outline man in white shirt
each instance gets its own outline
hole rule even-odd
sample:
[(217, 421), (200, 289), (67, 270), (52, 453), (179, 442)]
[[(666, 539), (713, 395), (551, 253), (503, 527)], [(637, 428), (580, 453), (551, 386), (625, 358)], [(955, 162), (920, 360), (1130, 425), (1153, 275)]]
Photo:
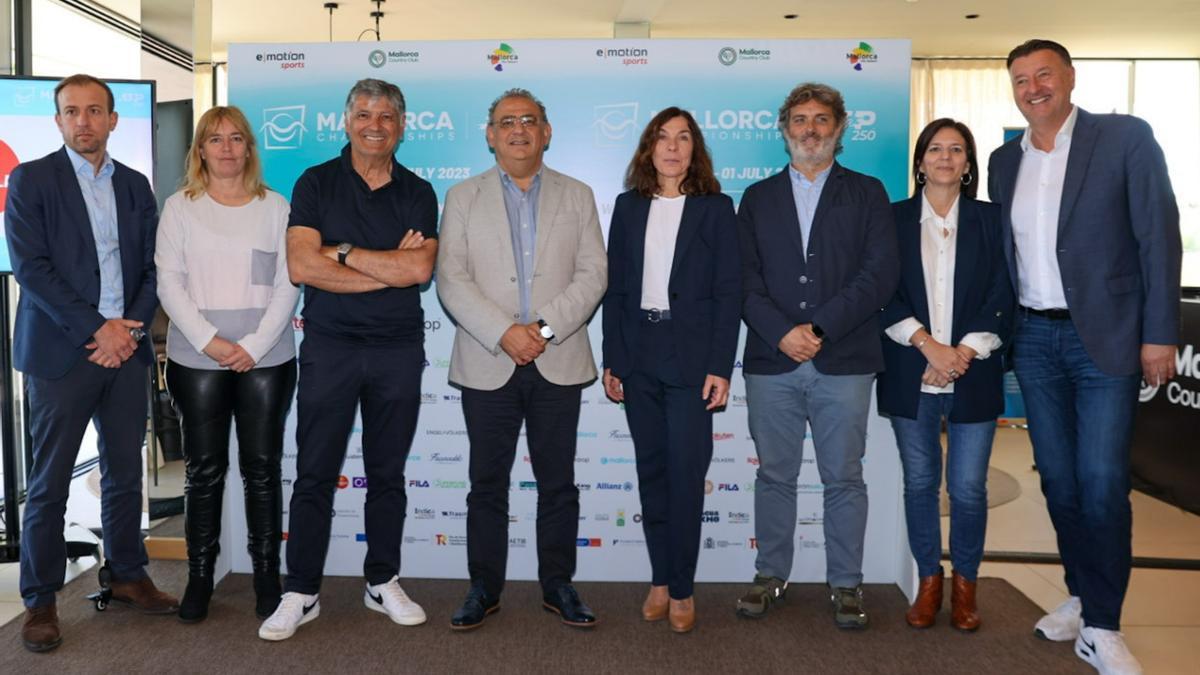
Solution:
[(1035, 458), (1058, 541), (1070, 598), (1036, 625), (1035, 633), (1051, 641), (1075, 640), (1075, 653), (1103, 673), (1141, 673), (1141, 667), (1125, 646), (1118, 624), (1131, 567), (1130, 446), (1140, 377), (1152, 385), (1163, 384), (1175, 374), (1175, 345), (1178, 339), (1181, 248), (1178, 212), (1162, 151), (1145, 121), (1125, 115), (1093, 115), (1070, 103), (1075, 76), (1068, 51), (1049, 40), (1030, 40), (1012, 51), (1007, 59), (1016, 104), (1030, 125), (1024, 134), (994, 151), (989, 164), (989, 195), (1001, 206), (1005, 251), (1020, 307), (1013, 346), (1013, 365), (1026, 403)]

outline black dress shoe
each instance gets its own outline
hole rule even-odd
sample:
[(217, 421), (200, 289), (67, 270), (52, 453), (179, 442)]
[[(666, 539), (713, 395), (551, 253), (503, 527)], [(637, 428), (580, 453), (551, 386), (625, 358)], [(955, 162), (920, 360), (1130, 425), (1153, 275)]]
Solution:
[(571, 584), (564, 584), (551, 591), (544, 593), (543, 598), (543, 606), (546, 610), (559, 614), (562, 622), (570, 626), (584, 628), (590, 628), (596, 626), (597, 620), (592, 610), (580, 599), (578, 594)]
[(485, 592), (481, 584), (472, 584), (462, 606), (452, 615), (451, 626), (452, 630), (463, 631), (479, 627), (488, 615), (500, 610), (499, 598), (490, 596)]

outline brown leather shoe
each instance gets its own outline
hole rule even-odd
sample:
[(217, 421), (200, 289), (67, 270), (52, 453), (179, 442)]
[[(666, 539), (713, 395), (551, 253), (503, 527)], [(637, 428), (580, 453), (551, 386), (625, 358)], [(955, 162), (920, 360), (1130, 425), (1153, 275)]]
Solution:
[(157, 589), (152, 581), (147, 575), (135, 581), (113, 581), (110, 585), (112, 592), (112, 600), (126, 604), (146, 614), (173, 614), (178, 610), (179, 604), (177, 599)]
[(951, 598), (952, 614), (951, 625), (955, 628), (963, 631), (972, 632), (978, 629), (981, 623), (976, 606), (976, 582), (969, 581), (954, 571), (952, 578), (952, 591)]
[(27, 608), (21, 632), (22, 640), (25, 647), (32, 652), (46, 652), (54, 649), (61, 644), (61, 636), (56, 608), (56, 604), (52, 603), (41, 607)]
[(940, 610), (943, 602), (944, 573), (940, 569), (937, 574), (928, 576), (920, 579), (917, 595), (913, 604), (907, 612), (905, 617), (908, 624), (915, 628), (928, 628), (934, 624), (936, 615)]
[(652, 586), (642, 606), (642, 616), (644, 621), (651, 622), (659, 621), (667, 618), (669, 595), (667, 586)]
[(690, 597), (682, 600), (669, 599), (669, 623), (672, 631), (678, 633), (684, 633), (689, 632), (695, 627), (695, 613), (694, 598)]

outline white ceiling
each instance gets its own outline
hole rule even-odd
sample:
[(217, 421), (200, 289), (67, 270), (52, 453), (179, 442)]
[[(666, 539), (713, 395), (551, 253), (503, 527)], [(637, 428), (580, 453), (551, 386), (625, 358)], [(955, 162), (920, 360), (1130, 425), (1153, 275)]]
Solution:
[[(1200, 0), (814, 0), (425, 0), (387, 0), (383, 5), (382, 38), (391, 41), (470, 39), (611, 38), (616, 21), (649, 22), (651, 38), (911, 38), (914, 56), (1004, 56), (1013, 46), (1033, 36), (1059, 40), (1077, 57), (1200, 58)], [(229, 42), (321, 42), (329, 40), (330, 18), (322, 0), (212, 0), (214, 58), (223, 58)], [(332, 19), (334, 41), (353, 41), (375, 24), (368, 14), (376, 7), (370, 0), (340, 0)], [(784, 14), (798, 14), (795, 20), (784, 20)], [(965, 14), (979, 14), (979, 19), (967, 20)]]

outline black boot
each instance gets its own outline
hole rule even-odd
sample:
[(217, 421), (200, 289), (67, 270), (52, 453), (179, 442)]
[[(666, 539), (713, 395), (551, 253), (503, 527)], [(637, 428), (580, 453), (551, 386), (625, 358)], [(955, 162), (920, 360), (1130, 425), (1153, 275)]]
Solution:
[(213, 590), (213, 578), (211, 574), (204, 576), (189, 575), (188, 583), (178, 611), (178, 617), (181, 622), (188, 623), (194, 623), (202, 621), (207, 617), (209, 604)]
[(265, 620), (273, 614), (279, 603), (282, 593), (282, 589), (278, 571), (268, 572), (259, 572), (255, 571), (253, 583), (256, 598), (255, 612), (258, 618)]

